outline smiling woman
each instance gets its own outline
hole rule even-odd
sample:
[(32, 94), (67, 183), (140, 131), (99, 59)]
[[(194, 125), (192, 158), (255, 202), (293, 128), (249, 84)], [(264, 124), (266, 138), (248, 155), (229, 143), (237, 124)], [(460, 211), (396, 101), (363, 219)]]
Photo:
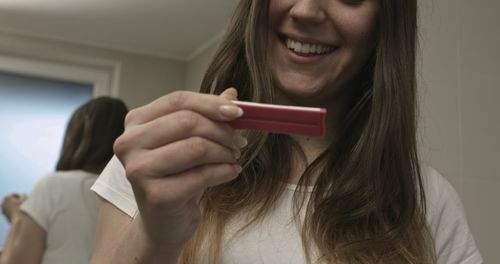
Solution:
[[(332, 0), (241, 0), (202, 83), (202, 93), (181, 92), (171, 93), (129, 113), (124, 134), (115, 143), (115, 156), (92, 188), (105, 200), (102, 206), (93, 263), (392, 263), (481, 263), (482, 259), (469, 230), (459, 198), (449, 183), (436, 171), (420, 164), (416, 144), (416, 70), (417, 0), (368, 0), (354, 1)], [(245, 115), (232, 100), (238, 100), (328, 108), (327, 135), (321, 139), (289, 135), (243, 132), (244, 137), (226, 123)]]
[[(324, 105), (331, 100), (335, 100), (349, 82), (355, 81), (354, 77), (366, 63), (368, 59), (373, 53), (376, 42), (376, 23), (379, 6), (378, 1), (370, 0), (349, 4), (343, 1), (334, 1), (324, 8), (319, 4), (309, 1), (303, 1), (299, 3), (292, 1), (271, 1), (269, 13), (271, 29), (269, 39), (269, 45), (273, 58), (270, 65), (280, 91), (293, 101), (307, 100), (313, 103)], [(321, 89), (326, 86), (332, 89)]]

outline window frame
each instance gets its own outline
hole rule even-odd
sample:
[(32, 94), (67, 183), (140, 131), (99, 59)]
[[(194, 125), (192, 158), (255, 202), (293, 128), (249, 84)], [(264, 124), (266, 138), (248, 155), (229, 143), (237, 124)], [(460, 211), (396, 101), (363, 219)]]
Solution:
[(120, 63), (115, 61), (89, 58), (73, 57), (67, 57), (58, 59), (12, 54), (0, 51), (0, 71), (8, 73), (57, 80), (89, 84), (92, 85), (92, 93), (93, 97), (106, 96), (119, 97)]

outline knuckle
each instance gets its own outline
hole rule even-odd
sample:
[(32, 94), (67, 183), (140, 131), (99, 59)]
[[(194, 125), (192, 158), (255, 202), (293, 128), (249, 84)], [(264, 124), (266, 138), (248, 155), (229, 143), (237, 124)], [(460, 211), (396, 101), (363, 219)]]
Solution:
[(209, 187), (207, 186), (212, 186), (216, 177), (216, 172), (212, 169), (206, 169), (201, 172), (201, 178), (203, 182), (203, 185)]
[(155, 206), (165, 204), (164, 191), (156, 185), (152, 184), (150, 184), (147, 189), (146, 192), (145, 198), (150, 205)]
[(137, 109), (133, 109), (129, 111), (125, 117), (124, 124), (126, 128), (132, 124), (136, 123), (136, 120), (138, 115), (138, 111)]
[(115, 140), (113, 144), (113, 150), (115, 154), (119, 157), (123, 157), (125, 155), (129, 152), (130, 152), (134, 145), (134, 137), (132, 136), (130, 131), (126, 131)]
[(183, 111), (179, 112), (177, 123), (178, 123), (180, 127), (187, 131), (193, 130), (198, 124), (200, 119), (199, 115), (194, 112), (190, 111)]
[(147, 168), (146, 164), (145, 163), (138, 160), (134, 162), (126, 164), (125, 167), (126, 176), (128, 180), (132, 183), (136, 182), (144, 176), (146, 172)]
[(170, 105), (175, 108), (181, 108), (181, 107), (184, 103), (186, 100), (188, 96), (188, 92), (184, 91), (177, 91), (173, 92), (167, 97)]
[(117, 138), (114, 142), (113, 145), (113, 149), (114, 153), (118, 156), (120, 156), (124, 153), (127, 148), (127, 144), (125, 139), (125, 135), (123, 134)]
[(115, 140), (113, 144), (113, 150), (115, 154), (119, 157), (121, 157), (132, 150), (132, 149), (137, 148), (137, 144), (141, 141), (141, 139), (144, 135), (143, 136), (143, 131), (140, 127), (136, 126), (127, 129), (117, 138)]
[(209, 150), (209, 146), (207, 140), (200, 137), (194, 137), (189, 140), (188, 147), (189, 151), (191, 151), (193, 158), (194, 159), (198, 160), (203, 158), (207, 155), (208, 155)]

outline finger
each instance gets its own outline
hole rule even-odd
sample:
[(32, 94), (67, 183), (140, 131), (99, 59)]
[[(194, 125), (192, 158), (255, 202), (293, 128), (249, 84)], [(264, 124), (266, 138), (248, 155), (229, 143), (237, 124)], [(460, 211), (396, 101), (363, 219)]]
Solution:
[(209, 164), (190, 169), (179, 174), (173, 175), (163, 178), (157, 178), (148, 180), (144, 187), (145, 187), (148, 198), (147, 199), (156, 203), (169, 207), (175, 214), (175, 208), (183, 208), (186, 202), (198, 197), (206, 188), (218, 185), (233, 180), (238, 176), (240, 169), (237, 165), (229, 164)]
[(136, 151), (134, 155), (130, 155), (126, 157), (130, 162), (124, 161), (127, 176), (131, 182), (145, 177), (157, 178), (155, 177), (164, 177), (207, 164), (222, 163), (236, 163), (240, 153), (236, 153), (232, 150), (206, 139), (199, 137), (194, 137), (175, 142), (153, 150)]
[(232, 149), (237, 150), (245, 144), (245, 139), (237, 132), (226, 123), (215, 122), (195, 112), (183, 110), (159, 118), (141, 125), (135, 126), (128, 129), (117, 141), (115, 151), (120, 152), (120, 148), (129, 148), (133, 146), (137, 148), (150, 149), (154, 149), (172, 142), (194, 136), (203, 137)]
[(220, 96), (228, 100), (237, 100), (238, 93), (236, 89), (232, 87), (227, 89), (220, 94)]
[(244, 112), (232, 102), (223, 97), (207, 94), (203, 94), (185, 91), (176, 91), (160, 98), (147, 105), (130, 111), (127, 116), (125, 122), (127, 126), (146, 123), (159, 117), (180, 110), (190, 110), (201, 114), (211, 119), (218, 121), (229, 121), (241, 116)]

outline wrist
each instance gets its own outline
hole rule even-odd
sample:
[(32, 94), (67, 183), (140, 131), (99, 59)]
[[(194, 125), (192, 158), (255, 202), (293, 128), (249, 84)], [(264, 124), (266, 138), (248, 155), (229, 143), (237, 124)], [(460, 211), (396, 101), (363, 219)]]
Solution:
[(162, 241), (157, 241), (151, 238), (146, 231), (140, 215), (134, 220), (136, 226), (136, 230), (139, 231), (137, 235), (143, 247), (144, 256), (147, 256), (147, 261), (144, 263), (149, 263), (176, 264), (184, 245), (175, 243), (169, 243)]
[(8, 221), (8, 222), (12, 224), (13, 223), (17, 220), (19, 215), (19, 211), (8, 211), (10, 212), (5, 212), (5, 214), (4, 214)]

